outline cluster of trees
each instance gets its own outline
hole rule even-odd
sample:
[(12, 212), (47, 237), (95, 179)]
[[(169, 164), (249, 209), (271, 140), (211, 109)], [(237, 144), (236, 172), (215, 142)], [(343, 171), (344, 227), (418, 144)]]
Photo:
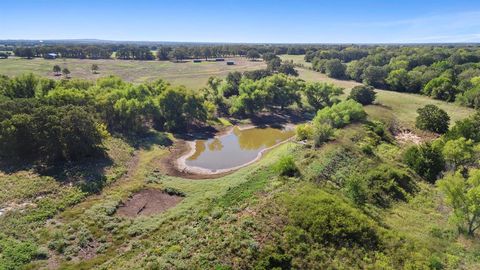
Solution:
[[(480, 182), (480, 175), (475, 163), (480, 155), (480, 112), (478, 112), (469, 118), (456, 122), (452, 128), (448, 129), (448, 125), (442, 130), (445, 134), (436, 140), (419, 145), (410, 147), (404, 154), (404, 161), (408, 165), (421, 176), (432, 183), (436, 183), (446, 196), (447, 202), (453, 209), (453, 220), (458, 226), (459, 231), (472, 236), (480, 226)], [(423, 121), (430, 120), (431, 121), (448, 122), (444, 114), (440, 109), (429, 106), (423, 110), (429, 110), (431, 113), (419, 116)], [(437, 124), (433, 127), (441, 126)]]
[(127, 83), (116, 77), (103, 78), (94, 83), (82, 80), (67, 80), (57, 81), (28, 74), (14, 78), (0, 77), (0, 157), (21, 160), (37, 160), (47, 162), (62, 160), (76, 160), (86, 157), (102, 154), (102, 138), (112, 132), (126, 134), (146, 132), (149, 128), (172, 131), (181, 131), (193, 125), (205, 122), (208, 117), (204, 98), (182, 87), (173, 87), (161, 80), (146, 84), (136, 85)]
[[(102, 153), (102, 138), (111, 133), (117, 133), (126, 135), (143, 133), (151, 129), (180, 132), (205, 123), (208, 118), (214, 118), (221, 115), (247, 117), (265, 110), (282, 110), (293, 105), (303, 107), (301, 100), (302, 95), (306, 96), (309, 106), (316, 108), (330, 104), (329, 96), (341, 94), (341, 89), (325, 84), (308, 84), (294, 77), (279, 73), (273, 74), (265, 70), (257, 70), (244, 73), (234, 72), (229, 74), (225, 80), (211, 78), (207, 87), (197, 93), (183, 87), (175, 87), (162, 80), (136, 85), (126, 82), (115, 76), (100, 78), (95, 82), (75, 79), (57, 81), (28, 74), (12, 78), (4, 76), (0, 77), (0, 157), (12, 157), (22, 160), (37, 160), (49, 162), (59, 160), (75, 160)], [(54, 71), (68, 76), (68, 69), (55, 66)], [(92, 66), (92, 73), (99, 68)], [(322, 94), (313, 93), (318, 89)]]
[(127, 46), (125, 47), (119, 48), (116, 52), (116, 57), (117, 59), (128, 60), (152, 60), (156, 59), (149, 47), (145, 46)]
[[(237, 72), (232, 72), (223, 80), (210, 77), (207, 88), (203, 90), (205, 98), (214, 110), (216, 115), (221, 116), (225, 116), (246, 117), (254, 115), (261, 111), (266, 110), (272, 111), (277, 110), (282, 110), (293, 105), (299, 108), (317, 110), (333, 104), (338, 100), (338, 96), (343, 93), (343, 89), (327, 83), (307, 83), (299, 79), (281, 72), (280, 70), (262, 70), (248, 71), (243, 73)], [(291, 65), (291, 62), (283, 63), (279, 62), (283, 65)]]
[[(266, 53), (262, 56), (263, 60), (267, 63), (267, 70), (273, 73), (282, 73), (287, 75), (298, 76), (298, 72), (295, 70), (294, 66), (293, 61), (283, 61), (276, 55), (272, 53)], [(252, 52), (250, 50), (248, 55), (247, 53), (247, 57), (253, 59), (258, 58), (259, 56), (258, 52)]]
[(54, 53), (63, 58), (94, 59), (110, 59), (113, 52), (113, 49), (107, 46), (92, 45), (88, 46), (45, 46), (23, 47), (16, 47), (13, 51), (16, 56), (21, 57), (28, 58), (39, 57), (48, 58), (48, 54)]
[(305, 60), (312, 63), (312, 68), (317, 71), (325, 73), (331, 77), (341, 79), (351, 79), (374, 87), (387, 89), (395, 91), (417, 93), (427, 95), (433, 98), (452, 102), (457, 101), (463, 105), (477, 108), (480, 107), (480, 51), (479, 47), (401, 46), (371, 46), (369, 47), (341, 47), (317, 50), (311, 49), (305, 54)]

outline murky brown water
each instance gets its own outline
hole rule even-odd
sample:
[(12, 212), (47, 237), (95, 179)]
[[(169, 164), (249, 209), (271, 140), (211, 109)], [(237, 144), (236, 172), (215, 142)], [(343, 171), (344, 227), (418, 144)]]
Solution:
[(232, 132), (226, 135), (206, 140), (196, 140), (196, 152), (185, 161), (186, 165), (213, 170), (218, 170), (231, 168), (243, 165), (255, 159), (258, 155), (260, 151), (273, 146), (278, 143), (286, 140), (294, 135), (294, 129), (258, 128), (253, 128), (241, 130), (236, 126)]

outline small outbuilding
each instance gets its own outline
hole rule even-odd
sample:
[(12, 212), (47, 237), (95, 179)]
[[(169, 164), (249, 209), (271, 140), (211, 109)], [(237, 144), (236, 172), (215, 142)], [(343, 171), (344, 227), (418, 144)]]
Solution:
[(221, 61), (225, 61), (225, 59), (223, 58), (216, 58), (215, 61), (220, 62)]
[(235, 62), (233, 61), (227, 61), (227, 65), (235, 65)]
[(44, 58), (47, 59), (56, 59), (58, 55), (55, 53), (49, 53), (45, 55)]
[(203, 61), (199, 59), (195, 59), (194, 58), (193, 63), (200, 63)]

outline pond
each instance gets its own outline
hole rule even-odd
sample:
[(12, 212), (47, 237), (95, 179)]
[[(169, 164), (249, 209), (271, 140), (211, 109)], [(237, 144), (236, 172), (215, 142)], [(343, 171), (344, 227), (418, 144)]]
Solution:
[(261, 157), (262, 152), (290, 138), (294, 135), (294, 129), (290, 126), (281, 128), (263, 127), (242, 128), (234, 127), (229, 133), (206, 140), (197, 140), (191, 143), (192, 151), (184, 157), (183, 161), (184, 165), (183, 168), (193, 172), (214, 173), (223, 172), (241, 167), (253, 162)]

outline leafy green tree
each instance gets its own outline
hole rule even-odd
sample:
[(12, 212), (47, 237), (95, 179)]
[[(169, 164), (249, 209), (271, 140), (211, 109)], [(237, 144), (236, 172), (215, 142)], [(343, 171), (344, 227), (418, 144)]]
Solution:
[(63, 68), (62, 70), (62, 74), (63, 74), (65, 78), (69, 78), (69, 74), (71, 73), (68, 68)]
[(198, 123), (204, 123), (207, 119), (207, 111), (204, 105), (204, 100), (197, 95), (196, 95), (192, 93), (187, 93), (185, 99), (185, 103), (183, 106), (183, 114), (185, 115), (185, 119), (188, 119), (187, 124)]
[(372, 104), (376, 97), (376, 92), (375, 92), (373, 87), (370, 86), (360, 85), (352, 88), (350, 94), (349, 93), (349, 98), (354, 100), (359, 103), (363, 105), (367, 105)]
[(246, 55), (247, 58), (251, 60), (256, 60), (254, 59), (260, 58), (260, 55), (258, 51), (254, 49), (250, 49), (250, 51), (249, 49)]
[(278, 72), (281, 73), (288, 75), (295, 76), (295, 77), (298, 76), (298, 73), (294, 66), (293, 61), (284, 61), (278, 68)]
[(475, 232), (480, 226), (480, 170), (474, 169), (469, 172), (469, 176), (466, 180), (460, 172), (452, 173), (448, 174), (442, 179), (437, 182), (438, 187), (444, 192), (448, 205), (453, 208), (453, 212), (452, 221), (456, 223), (460, 232), (466, 232), (468, 235), (473, 236)]
[(456, 169), (458, 166), (465, 165), (470, 162), (471, 162), (474, 157), (475, 152), (474, 149), (474, 144), (472, 140), (468, 140), (462, 137), (458, 138), (459, 139), (450, 140), (446, 142), (443, 148), (442, 153), (445, 159), (448, 163), (452, 165), (453, 169)]
[(383, 88), (385, 85), (385, 80), (387, 76), (387, 72), (386, 72), (385, 68), (378, 66), (369, 66), (364, 70), (363, 77), (363, 83), (369, 85), (370, 85), (376, 88)]
[(266, 93), (266, 106), (279, 106), (282, 110), (286, 107), (290, 106), (294, 103), (300, 103), (300, 91), (303, 86), (299, 80), (289, 77), (283, 74), (276, 74), (258, 81), (257, 86), (259, 88), (258, 91), (262, 91)]
[(433, 79), (426, 84), (423, 90), (423, 93), (436, 99), (438, 99), (448, 101), (454, 101), (455, 97), (456, 91), (450, 79), (445, 77), (441, 77)]
[(418, 174), (430, 182), (434, 182), (445, 167), (445, 162), (441, 150), (435, 147), (428, 143), (426, 143), (419, 146), (413, 146), (407, 149), (404, 155), (404, 160), (407, 165), (411, 168)]
[(262, 59), (266, 62), (268, 62), (274, 59), (281, 59), (274, 53), (267, 52), (262, 55)]
[(185, 96), (182, 88), (170, 88), (165, 91), (160, 95), (159, 100), (159, 109), (161, 116), (165, 119), (164, 128), (170, 131), (176, 131), (184, 129), (186, 126), (186, 120), (182, 112), (182, 108), (185, 103)]
[(92, 64), (91, 67), (91, 71), (93, 74), (97, 74), (99, 69), (99, 66), (96, 64)]
[(157, 52), (157, 56), (158, 60), (162, 61), (170, 59), (169, 58), (169, 54), (171, 50), (171, 48), (169, 47), (162, 46), (158, 48)]
[(356, 60), (347, 63), (346, 74), (349, 78), (358, 82), (362, 82), (362, 77), (364, 70), (366, 67), (366, 66), (363, 62)]
[(61, 67), (58, 65), (54, 65), (53, 67), (53, 71), (55, 76), (59, 76), (61, 73)]
[(325, 62), (325, 68), (326, 74), (330, 77), (334, 78), (338, 78), (340, 79), (345, 77), (345, 73), (346, 69), (345, 65), (341, 63), (341, 61), (337, 59), (332, 59)]
[(212, 52), (210, 48), (209, 47), (205, 47), (204, 49), (203, 47), (203, 56), (204, 56), (206, 61), (208, 61), (208, 58), (212, 56)]
[(472, 107), (478, 109), (480, 109), (480, 76), (471, 79), (468, 88), (462, 93), (456, 96), (456, 100), (461, 104), (465, 106)]
[(282, 61), (278, 56), (267, 61), (267, 70), (272, 71), (277, 71), (280, 67), (282, 65)]
[(470, 139), (477, 143), (480, 142), (480, 111), (473, 115), (468, 118), (461, 120), (457, 121), (455, 124), (448, 132), (445, 136), (448, 140), (455, 139), (462, 137), (466, 138), (468, 140)]
[(338, 96), (343, 94), (343, 88), (341, 88), (329, 83), (313, 82), (315, 83), (307, 83), (304, 91), (308, 104), (316, 110), (322, 109), (322, 108), (330, 106), (339, 101)]
[(417, 110), (418, 115), (416, 119), (416, 127), (420, 129), (443, 134), (443, 133), (447, 132), (449, 127), (450, 119), (449, 115), (443, 110), (436, 106), (431, 104), (429, 104)]
[(353, 100), (346, 100), (333, 105), (329, 107), (324, 108), (318, 111), (313, 121), (314, 125), (326, 124), (330, 124), (332, 127), (337, 128), (344, 127), (352, 122), (359, 121), (365, 119), (366, 115), (362, 105)]
[(386, 82), (392, 90), (402, 92), (410, 92), (409, 88), (408, 90), (409, 84), (409, 79), (408, 72), (404, 69), (396, 69), (398, 70), (393, 70), (389, 73), (387, 79), (386, 77)]

